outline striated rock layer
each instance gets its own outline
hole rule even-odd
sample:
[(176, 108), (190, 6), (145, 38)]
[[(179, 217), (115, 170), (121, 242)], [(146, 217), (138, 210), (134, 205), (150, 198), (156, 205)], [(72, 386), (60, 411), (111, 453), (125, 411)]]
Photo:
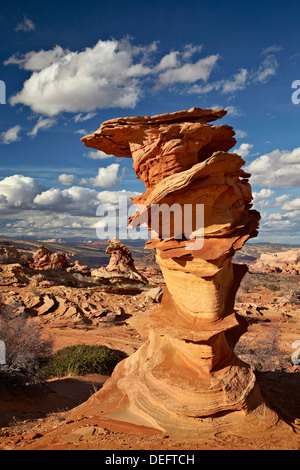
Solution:
[[(240, 156), (228, 152), (236, 143), (233, 128), (223, 125), (217, 126), (208, 124), (225, 116), (226, 111), (194, 108), (190, 110), (158, 116), (115, 119), (104, 123), (96, 133), (81, 139), (85, 145), (120, 157), (131, 157), (136, 174), (145, 184), (147, 192), (134, 200), (135, 205), (144, 205), (130, 221), (133, 228), (146, 221), (151, 232), (153, 223), (151, 209), (154, 204), (180, 205), (183, 209), (180, 227), (184, 226), (184, 205), (191, 204), (193, 228), (191, 236), (178, 236), (178, 223), (172, 218), (170, 232), (166, 237), (165, 221), (161, 219), (156, 237), (147, 242), (147, 248), (155, 248), (157, 259), (165, 279), (166, 285), (161, 305), (150, 314), (136, 317), (132, 324), (145, 337), (145, 343), (136, 353), (121, 363), (103, 389), (75, 411), (86, 416), (102, 414), (111, 418), (155, 428), (174, 436), (197, 437), (202, 432), (235, 426), (235, 432), (243, 432), (253, 425), (256, 431), (277, 422), (278, 417), (264, 404), (252, 369), (234, 354), (234, 346), (246, 329), (245, 320), (233, 312), (235, 295), (247, 268), (232, 263), (233, 256), (249, 238), (256, 236), (260, 218), (259, 213), (251, 209), (252, 196), (247, 174), (242, 169), (244, 162)], [(204, 229), (197, 221), (197, 205), (204, 205)], [(204, 235), (204, 243), (199, 243), (200, 234)]]

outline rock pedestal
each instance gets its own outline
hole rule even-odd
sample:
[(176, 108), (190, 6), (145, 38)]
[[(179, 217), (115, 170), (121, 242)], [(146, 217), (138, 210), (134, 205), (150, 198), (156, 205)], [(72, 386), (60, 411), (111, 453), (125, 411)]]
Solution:
[[(95, 134), (82, 138), (84, 145), (121, 157), (132, 158), (136, 174), (145, 184), (147, 192), (133, 201), (144, 207), (130, 220), (132, 227), (147, 219), (148, 227), (152, 231), (151, 208), (155, 205), (178, 205), (182, 209), (180, 229), (184, 224), (184, 212), (187, 204), (192, 210), (191, 214), (193, 229), (190, 237), (178, 235), (178, 224), (172, 218), (169, 236), (165, 236), (164, 220), (159, 223), (157, 236), (146, 243), (148, 248), (154, 248), (167, 285), (160, 306), (149, 315), (135, 318), (133, 324), (145, 339), (144, 345), (133, 355), (121, 363), (103, 389), (80, 408), (82, 413), (89, 416), (102, 413), (111, 418), (157, 429), (175, 436), (194, 437), (209, 430), (223, 429), (234, 426), (236, 432), (246, 430), (253, 425), (256, 431), (276, 423), (279, 418), (264, 404), (252, 369), (235, 355), (234, 346), (246, 329), (245, 319), (234, 314), (235, 294), (248, 268), (231, 263), (233, 256), (249, 238), (256, 236), (260, 218), (259, 213), (251, 209), (252, 196), (247, 174), (242, 169), (244, 162), (240, 156), (228, 152), (236, 143), (234, 129), (225, 125), (216, 126), (209, 123), (225, 116), (226, 111), (194, 108), (191, 110), (151, 117), (134, 117), (106, 121)], [(197, 225), (197, 208), (200, 204), (204, 206), (204, 227)]]
[(147, 279), (139, 273), (135, 267), (134, 260), (128, 247), (123, 244), (117, 237), (111, 240), (106, 252), (111, 256), (108, 266), (99, 268), (91, 271), (92, 278), (99, 283), (102, 287), (106, 286), (106, 290), (117, 293), (139, 293), (143, 288), (149, 284)]

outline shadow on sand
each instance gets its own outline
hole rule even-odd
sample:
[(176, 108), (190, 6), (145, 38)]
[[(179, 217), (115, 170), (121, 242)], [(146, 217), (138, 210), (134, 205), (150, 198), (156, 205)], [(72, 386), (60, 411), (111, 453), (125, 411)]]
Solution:
[(91, 395), (102, 388), (109, 376), (103, 376), (94, 374), (78, 378), (74, 377), (70, 377), (61, 379), (57, 379), (49, 382), (47, 388), (44, 392), (18, 395), (13, 397), (5, 395), (0, 396), (0, 427), (6, 427), (17, 421), (33, 420), (43, 418), (54, 413), (63, 412), (71, 409), (79, 405), (90, 398)]
[(283, 420), (292, 426), (296, 419), (300, 421), (300, 373), (298, 372), (292, 373), (275, 371), (275, 372), (270, 371), (266, 372), (256, 372), (257, 381), (261, 389), (262, 394), (265, 399), (272, 408), (272, 409), (278, 413)]
[[(46, 392), (41, 394), (27, 395), (22, 395), (15, 397), (0, 396), (0, 427), (6, 427), (17, 421), (40, 419), (55, 413), (64, 412), (72, 409), (89, 399), (91, 395), (102, 388), (109, 376), (103, 376), (94, 374), (78, 378), (71, 377), (54, 380), (48, 383), (48, 388)], [(300, 420), (300, 373), (274, 372), (269, 371), (267, 372), (256, 372), (257, 380), (263, 396), (272, 409), (277, 412), (284, 421), (293, 427), (295, 420)]]

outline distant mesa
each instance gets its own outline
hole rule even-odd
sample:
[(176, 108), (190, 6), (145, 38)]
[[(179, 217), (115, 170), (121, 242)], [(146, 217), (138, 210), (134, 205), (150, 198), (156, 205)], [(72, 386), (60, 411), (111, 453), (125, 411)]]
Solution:
[(293, 275), (300, 275), (300, 249), (294, 249), (292, 250), (286, 251), (278, 253), (262, 253), (259, 259), (254, 262), (249, 264), (249, 268), (251, 272), (256, 273), (262, 272), (269, 273), (281, 273)]
[(61, 238), (55, 239), (57, 238), (51, 238), (53, 239), (38, 240), (39, 242), (46, 243), (57, 243), (59, 244), (63, 242)]

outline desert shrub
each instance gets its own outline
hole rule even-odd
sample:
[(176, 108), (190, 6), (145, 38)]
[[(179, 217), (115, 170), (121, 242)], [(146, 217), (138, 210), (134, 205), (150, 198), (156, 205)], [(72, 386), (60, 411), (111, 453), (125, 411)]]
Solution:
[(69, 287), (78, 287), (78, 283), (77, 280), (73, 279), (66, 279), (62, 278), (60, 279), (60, 283), (62, 286)]
[(15, 394), (19, 393), (24, 391), (32, 385), (35, 385), (41, 381), (36, 374), (35, 371), (29, 370), (23, 367), (18, 367), (6, 365), (0, 365), (0, 390)]
[(110, 326), (115, 325), (115, 324), (117, 320), (116, 316), (110, 315), (111, 316), (107, 316), (106, 320), (106, 324)]
[(251, 365), (256, 371), (271, 371), (282, 370), (286, 363), (286, 359), (284, 351), (281, 350), (280, 345), (280, 340), (281, 334), (277, 325), (270, 325), (265, 327), (265, 334), (260, 335), (259, 337), (246, 334), (241, 337), (235, 348), (235, 352), (239, 358)]
[(247, 273), (243, 279), (240, 286), (240, 291), (248, 293), (253, 291), (257, 285), (257, 283), (254, 277), (249, 273)]
[(119, 361), (119, 359), (113, 351), (104, 346), (99, 346), (77, 345), (64, 348), (53, 355), (43, 367), (39, 370), (39, 374), (42, 378), (61, 377), (70, 375), (77, 376), (90, 373), (105, 374), (111, 374)]
[(28, 318), (27, 314), (17, 314), (15, 306), (6, 307), (2, 305), (0, 309), (0, 340), (4, 341), (6, 350), (6, 364), (0, 366), (0, 385), (9, 388), (17, 388), (33, 384), (39, 380), (37, 372), (41, 366), (53, 352), (51, 339), (43, 337), (42, 328), (37, 322)]
[(291, 293), (289, 301), (294, 304), (299, 305), (300, 303), (300, 292), (298, 291), (299, 292), (295, 291), (297, 292), (292, 292), (292, 295)]
[(270, 283), (264, 283), (263, 286), (272, 291), (277, 292), (275, 291), (280, 291), (280, 286), (276, 284)]

